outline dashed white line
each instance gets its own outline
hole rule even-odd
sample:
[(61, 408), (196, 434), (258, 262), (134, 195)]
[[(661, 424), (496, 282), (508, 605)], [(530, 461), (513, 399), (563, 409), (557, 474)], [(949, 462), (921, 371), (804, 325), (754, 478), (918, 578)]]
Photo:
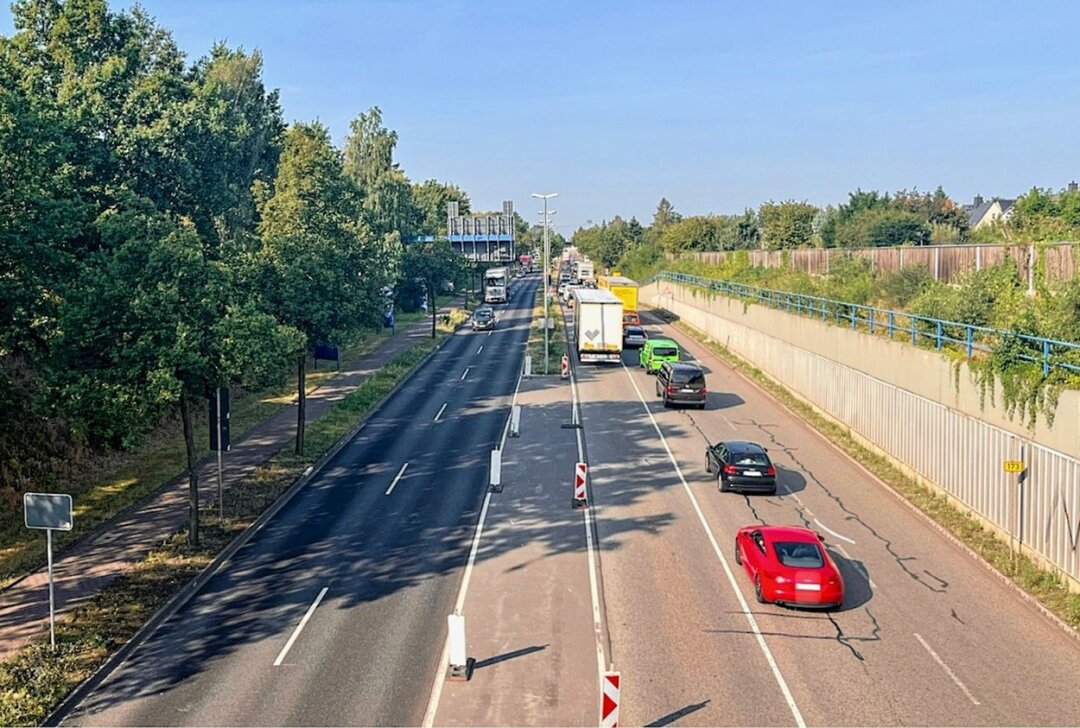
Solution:
[(914, 633), (915, 637), (931, 656), (943, 669), (952, 680), (963, 692), (971, 702), (973, 704), (978, 706), (980, 703), (972, 694), (964, 684), (929, 645), (918, 633)]
[(748, 604), (743, 596), (733, 573), (698, 503), (677, 462), (655, 417), (649, 407), (630, 371), (624, 363), (622, 366), (655, 430), (692, 505), (729, 582), (744, 615), (769, 666), (791, 712), (798, 728), (805, 728), (805, 722), (790, 690)]
[(482, 351), (484, 347), (482, 344), (477, 350), (476, 354), (479, 355)]
[(311, 617), (328, 590), (328, 586), (322, 588), (315, 600), (310, 606), (288, 640), (279, 653), (273, 664), (275, 666), (280, 666), (299, 635)]
[(471, 368), (472, 367), (467, 367), (463, 372), (459, 380), (460, 381), (464, 380), (466, 377)]
[(444, 402), (438, 411), (434, 418), (433, 422), (438, 422), (441, 416), (447, 407), (448, 403)]
[(409, 462), (404, 463), (394, 479), (387, 490), (386, 489), (385, 495), (389, 496), (402, 477), (409, 465)]
[(814, 520), (815, 523), (824, 530), (835, 537), (853, 545), (855, 545), (855, 541), (836, 532), (830, 529), (823, 524), (820, 520), (815, 517)]

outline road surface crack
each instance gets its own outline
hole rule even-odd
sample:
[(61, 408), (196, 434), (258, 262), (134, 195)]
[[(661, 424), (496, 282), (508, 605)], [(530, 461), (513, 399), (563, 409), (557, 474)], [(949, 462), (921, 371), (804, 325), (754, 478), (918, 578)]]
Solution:
[(838, 643), (850, 650), (853, 656), (860, 661), (866, 661), (863, 656), (850, 642), (845, 636), (842, 628), (831, 613), (826, 613), (827, 617), (837, 632), (835, 639)]
[(912, 579), (933, 593), (945, 593), (949, 583), (927, 572), (933, 579), (942, 585), (938, 586), (928, 581), (910, 567), (906, 562), (918, 560), (913, 556), (902, 556), (896, 550), (891, 540), (882, 536), (859, 515), (846, 506), (842, 498), (836, 494), (821, 480), (817, 477), (813, 470), (800, 460), (795, 453), (797, 449), (783, 443), (775, 436), (771, 429), (779, 426), (761, 423), (752, 419), (738, 424), (756, 427), (767, 437), (772, 445), (790, 458), (805, 477), (814, 482), (828, 497), (832, 499), (847, 516), (846, 520), (854, 521), (865, 528), (874, 538), (881, 542), (885, 549), (901, 569)]

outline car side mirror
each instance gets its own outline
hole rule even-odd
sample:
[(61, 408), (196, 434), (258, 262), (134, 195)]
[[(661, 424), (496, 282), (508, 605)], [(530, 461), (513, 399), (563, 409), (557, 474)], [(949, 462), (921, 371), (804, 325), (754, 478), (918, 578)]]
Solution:
[(819, 533), (815, 533), (815, 534), (819, 540), (819, 541), (824, 542), (825, 540), (824, 536), (823, 535)]

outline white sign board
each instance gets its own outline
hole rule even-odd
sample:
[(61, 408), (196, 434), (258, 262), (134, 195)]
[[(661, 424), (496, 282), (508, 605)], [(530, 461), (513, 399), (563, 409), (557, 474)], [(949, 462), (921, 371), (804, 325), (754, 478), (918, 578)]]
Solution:
[(70, 531), (72, 527), (72, 497), (66, 494), (32, 493), (24, 493), (24, 521), (27, 528), (34, 529), (48, 529)]

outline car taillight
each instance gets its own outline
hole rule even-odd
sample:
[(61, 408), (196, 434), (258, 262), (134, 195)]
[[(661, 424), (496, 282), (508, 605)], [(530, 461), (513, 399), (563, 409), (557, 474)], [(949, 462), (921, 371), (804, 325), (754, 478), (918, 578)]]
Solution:
[(767, 470), (766, 472), (768, 476), (775, 476), (776, 474), (776, 470), (775, 466), (771, 465), (770, 465)]
[(675, 388), (673, 386), (669, 385), (666, 388), (666, 393), (671, 394), (675, 392)]
[(701, 390), (701, 392), (703, 395), (707, 394), (707, 389), (706, 387), (702, 387)]
[(735, 466), (730, 464), (724, 466), (723, 470), (725, 474), (737, 474), (737, 470)]

